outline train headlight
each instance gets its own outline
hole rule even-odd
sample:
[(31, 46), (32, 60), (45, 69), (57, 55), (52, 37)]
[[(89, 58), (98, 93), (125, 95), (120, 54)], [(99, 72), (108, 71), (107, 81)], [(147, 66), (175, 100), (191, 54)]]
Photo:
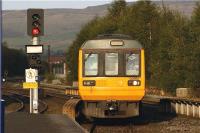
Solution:
[(83, 80), (83, 86), (95, 86), (96, 83), (95, 80)]
[(129, 80), (128, 82), (128, 86), (140, 86), (141, 83), (140, 80)]

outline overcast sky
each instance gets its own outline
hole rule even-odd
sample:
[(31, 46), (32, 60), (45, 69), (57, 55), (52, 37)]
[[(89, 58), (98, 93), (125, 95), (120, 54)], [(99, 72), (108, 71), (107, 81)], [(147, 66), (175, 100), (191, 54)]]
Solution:
[[(3, 2), (2, 4), (3, 10), (18, 10), (32, 8), (45, 8), (43, 9), (52, 8), (72, 8), (76, 9), (85, 8), (89, 6), (92, 6), (106, 4), (112, 2), (112, 0), (2, 0)], [(137, 1), (135, 0), (125, 0), (128, 2)]]

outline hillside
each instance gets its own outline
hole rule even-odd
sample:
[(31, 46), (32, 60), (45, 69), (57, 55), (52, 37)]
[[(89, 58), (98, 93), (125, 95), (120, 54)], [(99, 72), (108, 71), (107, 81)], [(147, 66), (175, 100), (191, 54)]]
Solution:
[[(106, 14), (108, 5), (99, 5), (101, 6), (96, 6), (88, 7), (84, 9), (46, 9), (45, 12), (45, 36), (41, 38), (41, 43), (46, 43), (51, 45), (52, 46), (52, 50), (56, 51), (59, 50), (65, 51), (67, 48), (75, 38), (77, 33), (80, 31), (81, 27), (89, 21), (96, 16), (103, 16)], [(10, 47), (19, 49), (22, 48), (24, 49), (24, 45), (30, 44), (30, 37), (26, 35), (26, 11), (24, 10), (12, 10), (10, 11), (3, 11), (3, 40), (8, 42), (8, 43)], [(172, 9), (180, 12), (189, 17), (190, 17), (196, 2), (192, 1), (179, 1), (175, 2), (171, 1), (169, 1), (164, 3)], [(160, 6), (163, 4), (160, 2), (156, 2), (154, 3)]]

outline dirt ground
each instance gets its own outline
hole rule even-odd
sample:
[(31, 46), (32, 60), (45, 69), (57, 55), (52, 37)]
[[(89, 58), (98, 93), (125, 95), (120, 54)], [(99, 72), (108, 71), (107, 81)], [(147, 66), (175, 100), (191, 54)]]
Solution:
[(46, 110), (45, 114), (62, 114), (62, 108), (66, 101), (65, 99), (55, 97), (47, 96), (46, 98), (40, 99), (47, 103), (48, 107), (47, 112)]

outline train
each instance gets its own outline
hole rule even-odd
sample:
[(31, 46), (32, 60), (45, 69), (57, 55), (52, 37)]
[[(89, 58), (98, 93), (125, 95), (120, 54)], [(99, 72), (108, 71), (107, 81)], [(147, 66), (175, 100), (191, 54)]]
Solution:
[(78, 90), (81, 101), (81, 112), (86, 116), (90, 118), (127, 118), (137, 116), (140, 114), (140, 104), (145, 94), (145, 52), (143, 47), (138, 41), (133, 39), (129, 36), (120, 34), (102, 34), (104, 35), (99, 35), (95, 38), (87, 41), (83, 43), (79, 50), (78, 63)]

